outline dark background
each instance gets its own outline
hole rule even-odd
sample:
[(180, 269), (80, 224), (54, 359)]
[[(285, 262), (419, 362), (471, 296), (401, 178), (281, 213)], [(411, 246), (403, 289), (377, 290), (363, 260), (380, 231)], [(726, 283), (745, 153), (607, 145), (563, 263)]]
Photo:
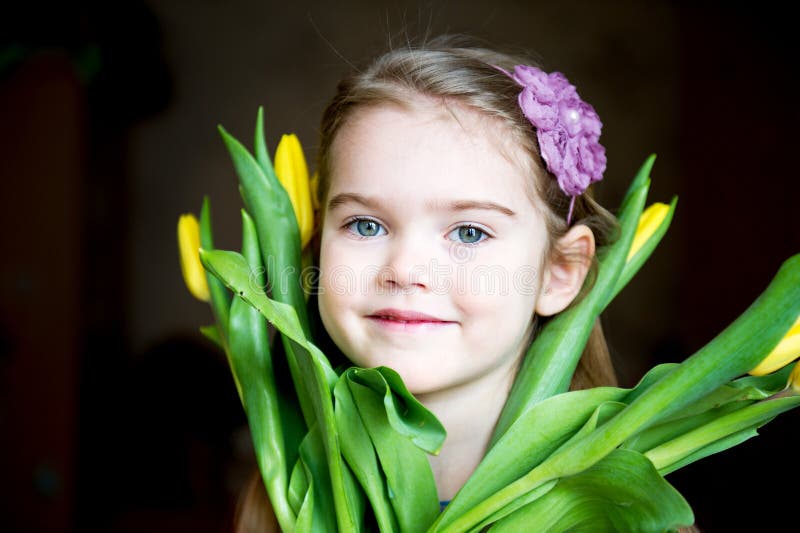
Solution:
[[(422, 33), (463, 32), (535, 52), (546, 70), (562, 70), (601, 115), (610, 165), (596, 194), (607, 207), (616, 208), (633, 174), (649, 153), (657, 153), (649, 202), (680, 198), (673, 226), (652, 259), (605, 313), (605, 327), (623, 385), (630, 386), (652, 365), (690, 356), (742, 313), (761, 292), (786, 258), (800, 251), (796, 202), (800, 192), (796, 160), (798, 82), (794, 19), (774, 2), (469, 2), (289, 2), (204, 0), (193, 2), (128, 1), (36, 4), (3, 11), (0, 38), (0, 246), (0, 531), (228, 531), (235, 498), (253, 467), (249, 436), (224, 357), (201, 338), (196, 328), (211, 322), (209, 307), (190, 298), (181, 279), (175, 236), (178, 215), (199, 210), (204, 193), (212, 199), (217, 245), (237, 249), (240, 205), (233, 168), (215, 127), (220, 123), (249, 146), (257, 108), (265, 105), (268, 144), (273, 149), (282, 133), (297, 132), (313, 168), (319, 115), (347, 66)], [(791, 525), (797, 503), (791, 485), (796, 468), (800, 413), (790, 411), (764, 427), (756, 439), (667, 476), (693, 505), (699, 525), (708, 532)]]

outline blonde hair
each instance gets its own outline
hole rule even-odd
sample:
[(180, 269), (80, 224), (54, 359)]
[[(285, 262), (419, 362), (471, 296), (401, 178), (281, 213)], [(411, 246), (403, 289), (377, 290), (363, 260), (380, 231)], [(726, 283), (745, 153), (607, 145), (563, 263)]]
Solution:
[[(360, 109), (389, 104), (408, 108), (418, 102), (420, 97), (463, 106), (500, 121), (511, 134), (511, 138), (528, 156), (527, 167), (533, 177), (528, 191), (531, 198), (544, 207), (548, 238), (548, 257), (557, 260), (587, 261), (586, 257), (566, 257), (557, 246), (559, 240), (569, 229), (566, 222), (570, 199), (559, 187), (556, 179), (546, 169), (541, 159), (535, 129), (524, 116), (517, 102), (520, 87), (498, 68), (510, 71), (517, 65), (534, 63), (530, 58), (491, 50), (470, 37), (445, 35), (419, 45), (392, 50), (379, 57), (364, 69), (344, 78), (339, 84), (335, 95), (325, 110), (322, 118), (318, 156), (319, 192), (322, 206), (325, 202), (330, 185), (332, 146), (338, 132)], [(618, 384), (599, 318), (594, 327), (573, 377), (571, 389)], [(576, 224), (584, 224), (592, 230), (598, 249), (611, 243), (617, 234), (616, 218), (594, 201), (591, 189), (576, 199), (573, 215)], [(593, 256), (589, 275), (581, 292), (572, 305), (579, 301), (592, 285), (596, 276), (597, 260)], [(534, 317), (533, 336), (548, 320), (542, 317)]]

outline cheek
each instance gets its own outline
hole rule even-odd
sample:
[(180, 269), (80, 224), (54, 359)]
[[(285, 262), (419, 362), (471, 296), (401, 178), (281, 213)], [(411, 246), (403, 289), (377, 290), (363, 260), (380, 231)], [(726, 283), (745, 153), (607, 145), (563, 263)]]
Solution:
[(331, 246), (329, 241), (323, 235), (320, 251), (319, 266), (320, 270), (319, 291), (318, 297), (320, 314), (326, 326), (338, 316), (337, 312), (347, 301), (347, 296), (355, 292), (354, 281), (351, 268), (344, 262), (340, 252), (335, 246)]
[(521, 311), (525, 309), (533, 309), (538, 296), (541, 284), (541, 275), (537, 257), (529, 257), (530, 261), (520, 262), (519, 254), (495, 254), (489, 259), (479, 261), (458, 273), (456, 286), (460, 301), (471, 308), (506, 308), (510, 311)]
[(458, 296), (458, 304), (465, 316), (480, 320), (487, 324), (504, 329), (507, 322), (526, 323), (532, 319), (536, 304), (536, 296), (525, 292), (520, 292), (513, 285), (506, 287), (496, 287), (491, 291), (483, 293), (470, 293)]
[(346, 244), (339, 243), (334, 240), (323, 240), (321, 245), (319, 265), (320, 271), (320, 298), (326, 297), (330, 300), (342, 301), (355, 299), (360, 295), (364, 295), (370, 270), (364, 261), (368, 259), (353, 253)]
[(333, 341), (346, 356), (350, 357), (350, 344), (346, 333), (351, 329), (347, 325), (353, 305), (353, 295), (359, 291), (355, 288), (351, 270), (346, 263), (342, 263), (335, 250), (325, 246), (324, 241), (320, 249), (319, 267), (320, 271), (318, 299), (317, 303), (320, 317), (323, 326)]
[(318, 302), (320, 314), (326, 329), (339, 331), (341, 335), (347, 334), (353, 318), (366, 310), (367, 299), (371, 291), (371, 284), (376, 269), (369, 263), (375, 259), (368, 254), (357, 253), (351, 242), (335, 235), (328, 239), (323, 231), (320, 248), (319, 267), (319, 291)]
[[(455, 298), (463, 316), (468, 318), (472, 327), (465, 329), (471, 333), (470, 342), (482, 348), (478, 351), (509, 353), (523, 339), (532, 322), (538, 297), (541, 277), (538, 266), (528, 263), (520, 263), (518, 254), (516, 262), (510, 257), (502, 257), (498, 254), (494, 256), (493, 260), (474, 267), (467, 273), (467, 290), (459, 292)], [(494, 264), (495, 268), (487, 268), (487, 264)], [(498, 266), (502, 262), (502, 268)]]

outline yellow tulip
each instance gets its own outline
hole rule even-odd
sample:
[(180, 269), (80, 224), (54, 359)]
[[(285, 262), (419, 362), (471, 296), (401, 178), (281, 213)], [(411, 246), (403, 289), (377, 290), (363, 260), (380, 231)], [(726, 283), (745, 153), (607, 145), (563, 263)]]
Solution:
[(200, 244), (200, 235), (198, 219), (193, 214), (185, 214), (179, 217), (178, 226), (178, 238), (181, 266), (184, 280), (190, 293), (199, 300), (208, 302), (210, 298), (209, 289), (204, 268), (201, 263), (199, 254)]
[(642, 247), (652, 236), (659, 227), (669, 212), (670, 206), (663, 203), (654, 203), (645, 209), (640, 216), (636, 232), (626, 260), (629, 261)]
[(293, 206), (301, 236), (301, 247), (304, 248), (311, 238), (313, 230), (314, 218), (312, 201), (307, 164), (299, 140), (295, 134), (282, 135), (275, 154), (275, 172), (279, 180), (288, 193)]
[(800, 363), (795, 365), (795, 366), (790, 376), (789, 383), (792, 389), (795, 394), (800, 394)]
[[(783, 338), (763, 361), (748, 373), (752, 375), (759, 376), (771, 373), (785, 366), (800, 356), (800, 317), (799, 317)], [(793, 375), (798, 373), (797, 367), (795, 369)]]

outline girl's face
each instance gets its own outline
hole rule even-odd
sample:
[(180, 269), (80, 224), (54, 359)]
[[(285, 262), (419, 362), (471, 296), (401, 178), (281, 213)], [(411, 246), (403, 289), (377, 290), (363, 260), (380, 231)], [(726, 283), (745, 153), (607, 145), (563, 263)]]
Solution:
[(526, 182), (531, 179), (517, 162), (525, 159), (508, 140), (510, 133), (478, 112), (451, 105), (452, 113), (439, 104), (423, 103), (411, 110), (389, 105), (362, 109), (341, 128), (332, 146), (330, 186), (324, 210), (321, 240), (319, 309), (323, 323), (332, 339), (354, 364), (363, 367), (388, 366), (399, 372), (410, 391), (416, 394), (434, 393), (499, 376), (512, 376), (516, 361), (524, 351), (540, 291), (541, 270), (547, 243), (544, 218), (528, 197)]

